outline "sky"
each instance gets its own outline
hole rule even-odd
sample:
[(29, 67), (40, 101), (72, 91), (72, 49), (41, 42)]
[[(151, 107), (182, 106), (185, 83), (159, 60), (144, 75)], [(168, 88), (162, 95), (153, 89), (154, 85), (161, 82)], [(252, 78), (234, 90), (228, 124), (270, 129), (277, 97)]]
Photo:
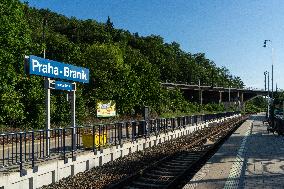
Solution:
[[(137, 32), (140, 36), (155, 35), (160, 35), (168, 43), (175, 41), (181, 45), (182, 50), (192, 53), (205, 53), (206, 57), (214, 62), (219, 67), (224, 66), (228, 68), (233, 75), (241, 77), (247, 87), (264, 89), (264, 72), (269, 71), (271, 80), (272, 65), (272, 61), (274, 66), (274, 91), (277, 82), (277, 88), (284, 89), (284, 44), (284, 0), (28, 0), (30, 6), (38, 8), (46, 8), (69, 17), (73, 16), (79, 19), (93, 19), (99, 22), (106, 22), (108, 15), (116, 28), (128, 30), (132, 33)], [(266, 48), (263, 47), (264, 40), (271, 40)]]

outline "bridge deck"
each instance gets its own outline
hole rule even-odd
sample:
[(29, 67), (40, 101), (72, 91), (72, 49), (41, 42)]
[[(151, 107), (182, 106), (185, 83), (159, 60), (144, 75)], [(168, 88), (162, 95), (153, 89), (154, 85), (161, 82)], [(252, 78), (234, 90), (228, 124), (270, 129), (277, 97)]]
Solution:
[(199, 90), (199, 89), (204, 90), (212, 91), (229, 92), (238, 92), (255, 93), (261, 95), (266, 95), (267, 93), (268, 92), (262, 89), (246, 88), (236, 88), (222, 87), (212, 86), (200, 85), (196, 85), (180, 83), (161, 83), (161, 85), (169, 88), (173, 88), (175, 87), (180, 88), (186, 90), (186, 89)]

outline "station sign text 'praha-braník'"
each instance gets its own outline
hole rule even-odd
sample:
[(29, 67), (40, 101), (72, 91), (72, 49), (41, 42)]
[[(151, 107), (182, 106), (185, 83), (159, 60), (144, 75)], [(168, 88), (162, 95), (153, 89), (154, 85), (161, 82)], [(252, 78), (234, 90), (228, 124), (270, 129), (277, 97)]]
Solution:
[(30, 55), (29, 58), (28, 62), (26, 69), (29, 73), (29, 74), (38, 75), (50, 78), (57, 78), (67, 80), (80, 82), (85, 83), (89, 83), (89, 69), (81, 67), (74, 66), (69, 64), (62, 63), (55, 61), (42, 58), (32, 55)]

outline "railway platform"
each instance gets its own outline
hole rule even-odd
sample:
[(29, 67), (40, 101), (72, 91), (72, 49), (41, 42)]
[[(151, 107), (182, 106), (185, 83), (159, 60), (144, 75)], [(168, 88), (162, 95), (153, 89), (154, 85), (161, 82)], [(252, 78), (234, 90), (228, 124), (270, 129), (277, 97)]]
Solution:
[(216, 189), (225, 188), (223, 189), (242, 188), (284, 188), (284, 137), (271, 133), (267, 133), (267, 126), (261, 122), (265, 118), (265, 114), (258, 114), (252, 116), (239, 127), (230, 137), (209, 160), (191, 179), (183, 188), (186, 189)]

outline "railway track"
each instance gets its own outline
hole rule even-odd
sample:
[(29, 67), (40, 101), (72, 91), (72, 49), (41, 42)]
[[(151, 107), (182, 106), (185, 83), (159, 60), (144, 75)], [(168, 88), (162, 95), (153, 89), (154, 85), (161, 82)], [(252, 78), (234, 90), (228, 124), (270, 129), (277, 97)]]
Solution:
[(240, 119), (231, 119), (221, 123), (210, 123), (209, 127), (204, 128), (191, 133), (191, 134), (174, 139), (146, 149), (142, 151), (138, 151), (100, 166), (78, 174), (74, 176), (65, 178), (56, 183), (51, 184), (47, 186), (43, 186), (42, 189), (93, 188), (99, 189), (104, 188), (180, 188), (186, 184), (186, 183), (202, 166), (215, 152), (218, 148), (218, 143), (222, 145), (222, 141), (234, 131), (246, 118)]
[(221, 124), (217, 124), (199, 131), (195, 134), (200, 136), (193, 141), (189, 141), (183, 146), (180, 149), (177, 153), (169, 155), (155, 162), (143, 169), (138, 171), (130, 176), (123, 179), (115, 183), (105, 187), (109, 189), (112, 188), (135, 189), (148, 188), (158, 189), (163, 188), (179, 188), (177, 187), (189, 174), (194, 175), (194, 173), (198, 171), (202, 164), (206, 162), (214, 153), (227, 136), (231, 134), (246, 118), (236, 119), (225, 122)]

